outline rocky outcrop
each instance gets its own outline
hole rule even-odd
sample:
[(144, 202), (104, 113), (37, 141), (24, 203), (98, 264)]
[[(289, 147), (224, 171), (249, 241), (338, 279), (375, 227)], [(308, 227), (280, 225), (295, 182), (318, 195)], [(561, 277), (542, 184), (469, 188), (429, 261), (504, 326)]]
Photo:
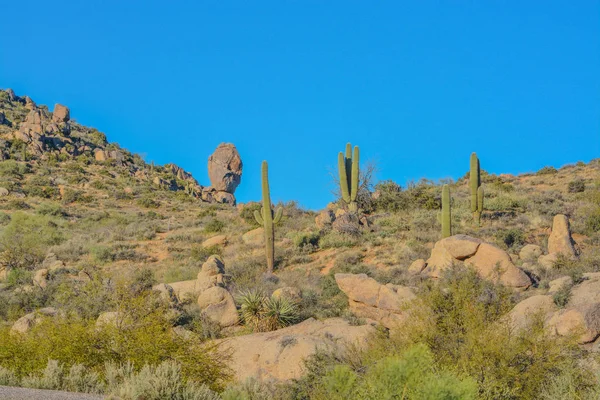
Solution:
[(55, 308), (51, 307), (47, 307), (38, 310), (34, 312), (27, 314), (16, 321), (11, 328), (11, 332), (21, 333), (22, 334), (26, 333), (37, 324), (41, 322), (44, 317), (52, 317), (57, 316), (58, 312)]
[(196, 287), (200, 292), (214, 286), (221, 285), (224, 283), (225, 269), (225, 265), (223, 261), (220, 257), (216, 255), (211, 255), (208, 259), (202, 266), (200, 271), (197, 277), (197, 283)]
[(548, 254), (560, 254), (572, 258), (577, 258), (577, 252), (575, 247), (575, 243), (571, 235), (570, 227), (568, 218), (564, 215), (561, 214), (554, 216), (552, 230), (548, 242)]
[(528, 244), (523, 247), (519, 253), (519, 258), (524, 261), (534, 261), (538, 259), (543, 253), (542, 249), (540, 246), (532, 244)]
[(245, 244), (257, 246), (265, 244), (264, 243), (264, 229), (261, 227), (254, 229), (243, 234), (242, 236), (242, 240)]
[(345, 274), (337, 273), (335, 277), (336, 282), (341, 290), (348, 296), (351, 311), (357, 316), (374, 320), (386, 327), (390, 329), (396, 328), (403, 320), (404, 316), (404, 310), (407, 303), (416, 298), (412, 290), (406, 287), (391, 284), (383, 285), (379, 283), (365, 274)]
[(70, 109), (65, 106), (58, 104), (56, 104), (54, 108), (53, 114), (52, 117), (52, 121), (59, 124), (69, 122), (70, 118)]
[(315, 223), (318, 229), (324, 229), (331, 228), (332, 225), (335, 220), (335, 214), (333, 210), (329, 209), (323, 209), (315, 218)]
[[(204, 191), (207, 193), (202, 196), (217, 198), (218, 202), (236, 205), (233, 195), (237, 187), (241, 181), (243, 165), (241, 158), (235, 146), (230, 143), (222, 143), (217, 148), (213, 154), (209, 156), (208, 163), (208, 171), (211, 184), (210, 188)], [(220, 194), (218, 193), (226, 193), (231, 195)]]
[(217, 323), (222, 327), (228, 327), (237, 324), (239, 320), (236, 306), (232, 295), (224, 288), (217, 286), (213, 286), (203, 291), (198, 298), (197, 302), (204, 315), (213, 321)]
[[(569, 300), (565, 306), (559, 309), (555, 304), (551, 295), (540, 295), (531, 297), (517, 304), (509, 314), (509, 318), (515, 328), (523, 328), (532, 322), (536, 316), (540, 315), (544, 324), (549, 331), (559, 336), (576, 335), (579, 343), (584, 344), (595, 341), (600, 335), (600, 273), (585, 273), (584, 281), (571, 288)], [(561, 277), (561, 282), (553, 283), (562, 287), (571, 283)]]
[(202, 248), (207, 248), (219, 246), (225, 246), (228, 242), (226, 235), (217, 235), (205, 240), (202, 244)]
[(304, 360), (315, 353), (319, 348), (340, 349), (349, 344), (365, 347), (368, 336), (375, 332), (375, 328), (369, 325), (353, 326), (341, 318), (333, 318), (320, 321), (310, 318), (299, 324), (271, 332), (232, 337), (220, 341), (224, 350), (228, 350), (232, 353), (229, 365), (233, 372), (235, 380), (241, 382), (251, 378), (263, 381), (268, 381), (272, 380), (283, 381), (299, 378), (304, 374)]
[(464, 263), (464, 265), (471, 267), (484, 279), (499, 283), (517, 289), (527, 289), (531, 284), (530, 278), (521, 270), (514, 265), (509, 254), (503, 250), (491, 244), (483, 242), (482, 240), (465, 235), (455, 235), (439, 241), (435, 244), (430, 257), (426, 262), (427, 266), (422, 272), (434, 278), (439, 278), (443, 272), (456, 264)]

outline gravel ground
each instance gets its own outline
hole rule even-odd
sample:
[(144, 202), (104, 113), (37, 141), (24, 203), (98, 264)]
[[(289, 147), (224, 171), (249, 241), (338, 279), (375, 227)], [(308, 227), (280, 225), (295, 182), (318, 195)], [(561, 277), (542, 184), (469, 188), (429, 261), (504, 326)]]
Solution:
[(103, 396), (69, 392), (48, 390), (44, 390), (23, 388), (0, 386), (0, 399), (5, 400), (99, 400), (103, 399)]

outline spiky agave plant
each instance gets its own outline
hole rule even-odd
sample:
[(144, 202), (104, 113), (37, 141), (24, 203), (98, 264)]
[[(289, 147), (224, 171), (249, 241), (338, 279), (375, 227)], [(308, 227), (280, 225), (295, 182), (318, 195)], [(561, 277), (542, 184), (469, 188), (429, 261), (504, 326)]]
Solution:
[(299, 317), (298, 307), (296, 302), (288, 298), (283, 296), (279, 297), (273, 297), (267, 298), (264, 304), (264, 328), (269, 331), (270, 331), (286, 327), (292, 325), (298, 321)]
[(262, 331), (261, 327), (261, 323), (263, 315), (266, 298), (262, 292), (257, 290), (250, 290), (241, 293), (237, 302), (240, 304), (240, 317), (245, 325), (249, 326), (254, 331)]

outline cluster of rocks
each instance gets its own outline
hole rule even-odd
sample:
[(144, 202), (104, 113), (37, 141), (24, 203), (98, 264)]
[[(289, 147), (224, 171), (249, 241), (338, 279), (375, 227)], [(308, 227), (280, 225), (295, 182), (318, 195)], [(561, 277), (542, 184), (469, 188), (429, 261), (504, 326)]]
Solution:
[[(88, 155), (98, 162), (110, 162), (129, 168), (132, 175), (141, 180), (150, 180), (159, 187), (171, 190), (185, 190), (191, 195), (206, 202), (236, 205), (234, 193), (241, 180), (243, 163), (235, 145), (228, 143), (221, 143), (208, 160), (208, 168), (211, 185), (205, 187), (199, 184), (190, 173), (174, 164), (166, 164), (158, 174), (145, 166), (141, 167), (134, 163), (132, 155), (126, 151), (108, 143), (104, 135), (71, 121), (69, 108), (59, 104), (55, 105), (53, 112), (49, 112), (45, 107), (39, 107), (27, 96), (17, 97), (11, 89), (7, 89), (8, 100), (16, 105), (26, 107), (29, 111), (25, 118), (16, 128), (10, 128), (10, 134), (5, 135), (6, 140), (0, 142), (0, 160), (9, 158), (7, 141), (18, 140), (25, 144), (27, 155), (45, 159), (52, 154), (71, 156)], [(11, 126), (5, 114), (0, 113), (0, 125), (7, 125)], [(184, 182), (182, 188), (178, 182)]]
[(537, 259), (537, 264), (546, 268), (552, 268), (560, 255), (570, 259), (577, 259), (579, 255), (579, 249), (572, 237), (569, 221), (567, 216), (560, 214), (554, 217), (551, 233), (548, 239), (548, 254), (544, 255), (541, 247), (531, 244), (525, 245), (518, 256), (524, 261), (523, 268), (533, 268)]
[[(520, 302), (512, 309), (508, 316), (510, 322), (515, 329), (524, 329), (540, 317), (544, 325), (551, 333), (561, 336), (575, 335), (580, 344), (586, 344), (596, 341), (600, 335), (600, 273), (585, 273), (582, 282), (575, 284), (569, 276), (563, 276), (549, 283), (548, 294), (535, 295)], [(557, 292), (569, 288), (568, 302), (561, 308), (555, 303), (554, 296)]]
[(175, 304), (186, 300), (190, 298), (195, 298), (197, 303), (202, 311), (208, 318), (217, 323), (222, 327), (227, 327), (235, 325), (239, 322), (238, 317), (237, 308), (233, 297), (229, 291), (225, 288), (225, 265), (222, 259), (216, 255), (212, 255), (208, 259), (202, 266), (195, 280), (175, 282), (168, 284), (161, 283), (153, 288), (160, 291), (163, 296), (171, 302)]
[(318, 229), (324, 230), (333, 229), (339, 232), (350, 234), (355, 234), (359, 233), (361, 229), (369, 228), (372, 225), (366, 215), (358, 215), (347, 210), (339, 207), (333, 203), (330, 203), (327, 208), (321, 211), (315, 218), (315, 223)]
[(416, 260), (409, 268), (410, 273), (425, 274), (433, 278), (439, 278), (443, 272), (456, 265), (463, 264), (474, 269), (482, 278), (517, 289), (524, 290), (531, 286), (532, 282), (528, 275), (514, 264), (509, 254), (505, 251), (492, 244), (484, 242), (483, 240), (465, 235), (455, 235), (441, 240), (436, 243), (428, 260)]

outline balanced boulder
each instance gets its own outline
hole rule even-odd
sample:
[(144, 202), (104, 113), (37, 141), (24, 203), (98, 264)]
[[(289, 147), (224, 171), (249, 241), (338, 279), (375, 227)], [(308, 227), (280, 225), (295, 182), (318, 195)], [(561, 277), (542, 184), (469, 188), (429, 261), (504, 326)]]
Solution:
[(569, 222), (567, 216), (561, 214), (554, 216), (552, 230), (548, 242), (548, 254), (561, 254), (568, 257), (573, 258), (577, 257), (574, 240), (572, 239)]
[(208, 172), (212, 187), (218, 192), (225, 192), (233, 194), (241, 181), (242, 171), (243, 166), (241, 158), (235, 146), (230, 143), (222, 143), (217, 148), (213, 154), (209, 156), (208, 163)]

